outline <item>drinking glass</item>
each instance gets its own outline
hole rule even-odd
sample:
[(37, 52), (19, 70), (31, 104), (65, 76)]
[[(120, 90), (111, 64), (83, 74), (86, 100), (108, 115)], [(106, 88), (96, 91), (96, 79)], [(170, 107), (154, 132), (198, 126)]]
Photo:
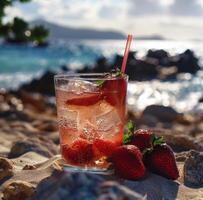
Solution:
[(127, 75), (117, 76), (116, 74), (102, 73), (97, 74), (75, 74), (57, 75), (54, 77), (55, 85), (56, 99), (60, 144), (61, 154), (64, 161), (64, 169), (68, 171), (71, 170), (77, 171), (78, 170), (99, 173), (108, 173), (111, 168), (111, 164), (110, 160), (112, 152), (114, 151), (116, 147), (122, 144), (122, 140), (124, 127), (125, 117), (126, 101), (127, 83), (128, 79)]

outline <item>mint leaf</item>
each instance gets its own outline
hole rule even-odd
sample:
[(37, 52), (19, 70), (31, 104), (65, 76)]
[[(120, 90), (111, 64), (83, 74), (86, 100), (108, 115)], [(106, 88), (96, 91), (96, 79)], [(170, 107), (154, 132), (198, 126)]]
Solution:
[(105, 81), (106, 80), (96, 80), (95, 82), (97, 86), (98, 87), (102, 87)]
[(133, 122), (131, 121), (130, 121), (126, 124), (123, 138), (123, 143), (126, 144), (130, 142), (132, 138), (135, 127)]

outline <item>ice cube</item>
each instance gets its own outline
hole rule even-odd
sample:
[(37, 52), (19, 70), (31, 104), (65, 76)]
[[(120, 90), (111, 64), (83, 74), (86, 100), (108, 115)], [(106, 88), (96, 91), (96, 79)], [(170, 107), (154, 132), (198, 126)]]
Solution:
[(78, 112), (76, 111), (63, 108), (62, 110), (61, 108), (58, 112), (59, 124), (59, 126), (66, 126), (70, 128), (75, 129), (77, 130), (78, 128), (78, 123), (79, 119), (78, 118)]
[(100, 115), (96, 116), (96, 124), (98, 128), (99, 131), (106, 131), (110, 130), (118, 125), (121, 121), (116, 109), (114, 108), (111, 109), (111, 110)]
[(70, 80), (68, 84), (63, 87), (66, 87), (62, 89), (65, 89), (67, 91), (71, 91), (78, 94), (86, 92), (97, 92), (99, 89), (96, 84), (92, 83), (88, 81), (76, 80)]
[(97, 138), (99, 137), (99, 135), (97, 131), (95, 126), (88, 121), (87, 120), (82, 124), (81, 129), (83, 130), (80, 130), (81, 134), (80, 135), (81, 138), (86, 139), (91, 142)]
[(98, 103), (93, 106), (95, 107), (92, 107), (93, 112), (91, 117), (92, 119), (92, 123), (96, 124), (95, 123), (96, 119), (95, 120), (95, 116), (99, 116), (107, 113), (113, 110), (115, 108), (112, 106), (104, 100), (103, 100)]

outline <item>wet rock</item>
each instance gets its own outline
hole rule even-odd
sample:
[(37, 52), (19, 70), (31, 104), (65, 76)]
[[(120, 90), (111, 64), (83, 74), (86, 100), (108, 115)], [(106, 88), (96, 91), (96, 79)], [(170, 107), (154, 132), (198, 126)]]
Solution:
[(20, 141), (14, 142), (10, 152), (8, 156), (10, 158), (14, 158), (19, 156), (27, 152), (33, 151), (40, 154), (41, 155), (48, 157), (55, 155), (58, 151), (58, 147), (52, 141), (52, 140), (46, 138), (41, 136), (40, 138), (31, 138)]
[(185, 185), (192, 186), (202, 187), (203, 185), (203, 153), (202, 153), (195, 151), (191, 151), (188, 157), (185, 162), (184, 167), (184, 181)]
[(146, 55), (147, 58), (154, 58), (158, 60), (158, 64), (161, 65), (165, 66), (169, 64), (169, 60), (168, 59), (169, 55), (168, 52), (164, 51), (166, 50), (161, 49), (159, 50), (148, 50), (147, 54)]
[(94, 67), (94, 72), (99, 73), (106, 72), (110, 71), (110, 65), (108, 63), (106, 58), (105, 57), (101, 57), (97, 59), (96, 64)]
[(201, 103), (203, 103), (203, 95), (199, 100), (198, 102)]
[(200, 67), (198, 63), (198, 59), (195, 57), (194, 52), (188, 49), (189, 50), (187, 50), (183, 53), (179, 55), (179, 58), (176, 64), (175, 65), (177, 66), (179, 74), (180, 73), (184, 73), (188, 72), (189, 73), (193, 73), (191, 74), (196, 73), (199, 69), (200, 71)]
[(54, 75), (56, 74), (51, 71), (47, 71), (38, 79), (34, 79), (29, 83), (27, 83), (21, 86), (20, 89), (20, 90), (24, 90), (28, 92), (36, 92), (48, 95), (54, 95)]
[(6, 177), (12, 176), (13, 174), (13, 164), (11, 160), (10, 162), (10, 160), (6, 158), (0, 157), (0, 180), (4, 179)]
[(151, 62), (148, 60), (137, 60), (133, 59), (128, 62), (128, 67), (126, 69), (126, 74), (128, 74), (130, 80), (139, 80), (139, 81), (143, 80), (147, 80), (155, 78), (158, 76), (158, 72), (157, 65), (152, 62)]
[(148, 115), (149, 116), (153, 116), (159, 120), (159, 121), (164, 122), (172, 122), (176, 120), (179, 115), (180, 117), (180, 114), (171, 107), (164, 106), (160, 105), (149, 105), (151, 106), (147, 106), (144, 110), (142, 114), (142, 116)]
[(10, 183), (3, 189), (3, 199), (6, 200), (25, 200), (33, 195), (34, 191), (34, 188), (32, 184), (24, 181), (14, 181)]
[(61, 67), (61, 71), (64, 72), (68, 72), (70, 70), (68, 66), (66, 65), (62, 65)]
[(91, 71), (90, 67), (91, 69), (91, 67), (87, 65), (86, 65), (82, 68), (77, 70), (77, 73), (90, 73)]

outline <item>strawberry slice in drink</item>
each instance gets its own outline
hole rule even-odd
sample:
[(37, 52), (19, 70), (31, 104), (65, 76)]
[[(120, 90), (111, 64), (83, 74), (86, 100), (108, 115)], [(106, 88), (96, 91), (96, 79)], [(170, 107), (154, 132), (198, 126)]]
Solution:
[(95, 93), (85, 92), (81, 94), (74, 94), (73, 92), (72, 96), (70, 93), (70, 98), (66, 100), (66, 104), (69, 105), (70, 105), (87, 106), (96, 104), (96, 103), (102, 99), (102, 94), (99, 92)]
[(126, 90), (126, 83), (124, 79), (122, 77), (121, 79), (113, 80), (106, 80), (103, 85), (102, 88), (103, 93), (104, 95), (104, 99), (113, 106), (117, 105), (119, 101), (120, 102), (123, 102), (123, 98), (125, 98)]
[(75, 141), (70, 145), (63, 145), (61, 149), (63, 157), (68, 163), (75, 164), (87, 164), (93, 157), (93, 153), (92, 144), (86, 140), (82, 139), (79, 139)]
[(117, 146), (114, 142), (107, 140), (100, 139), (96, 139), (93, 144), (93, 147), (97, 149), (95, 150), (98, 150), (100, 153), (101, 154), (104, 156), (110, 157), (116, 148)]
[(104, 97), (104, 98), (107, 102), (113, 106), (115, 106), (116, 105), (118, 101), (117, 97), (118, 87), (118, 80), (106, 80), (103, 85), (102, 88), (103, 93)]

